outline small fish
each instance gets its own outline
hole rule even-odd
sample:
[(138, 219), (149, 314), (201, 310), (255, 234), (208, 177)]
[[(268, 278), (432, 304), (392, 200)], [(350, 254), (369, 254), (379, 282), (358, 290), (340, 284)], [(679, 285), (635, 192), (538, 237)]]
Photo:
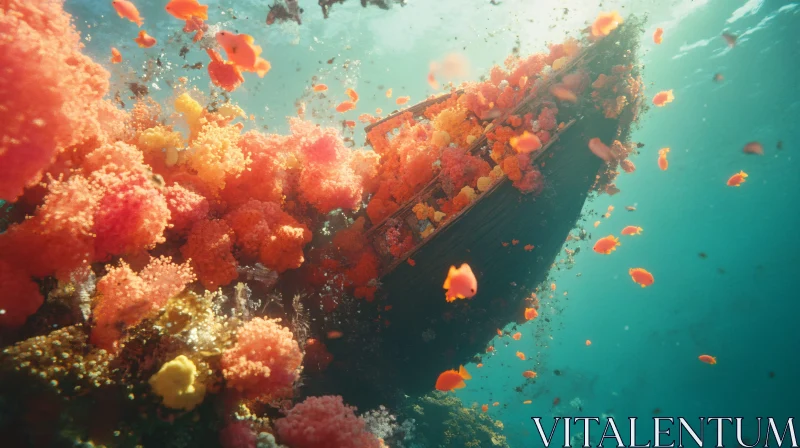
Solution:
[(500, 403), (499, 402), (495, 402), (491, 405), (494, 407), (496, 407), (500, 405)]
[(335, 110), (340, 113), (344, 113), (351, 110), (355, 109), (356, 107), (355, 103), (351, 101), (344, 101), (336, 106)]
[(764, 155), (764, 150), (763, 145), (758, 142), (754, 141), (746, 144), (743, 149), (743, 153), (749, 154)]
[(436, 381), (435, 388), (440, 391), (448, 392), (456, 389), (460, 389), (466, 387), (465, 380), (470, 380), (472, 377), (463, 366), (460, 366), (458, 371), (454, 370), (448, 370), (441, 373)]
[(391, 98), (392, 96), (392, 88), (389, 88), (386, 92), (386, 96), (387, 98)]
[(406, 260), (409, 265), (413, 267), (416, 266), (416, 261), (409, 257), (407, 260)]
[(343, 124), (347, 127), (350, 128), (354, 128), (356, 124), (355, 121), (349, 120), (345, 120)]
[(629, 268), (629, 274), (634, 282), (638, 284), (643, 288), (652, 285), (654, 282), (654, 278), (652, 274), (642, 268)]
[(779, 140), (776, 144), (776, 148), (779, 150), (783, 149), (783, 144), (782, 140)]
[(244, 71), (255, 72), (258, 76), (263, 78), (271, 68), (271, 64), (260, 56), (262, 50), (260, 46), (254, 45), (254, 40), (252, 36), (245, 34), (237, 34), (222, 30), (215, 35), (216, 42), (222, 47), (230, 61), (237, 65), (240, 70)]
[(524, 403), (522, 404), (526, 404), (527, 405), (532, 403), (532, 400), (526, 400), (522, 402)]
[(430, 71), (427, 77), (427, 81), (430, 87), (434, 90), (439, 90), (440, 87), (438, 82), (436, 80), (433, 71)]
[(144, 30), (140, 30), (136, 39), (132, 39), (137, 43), (139, 47), (146, 48), (150, 48), (157, 44), (157, 40), (151, 36)]
[(483, 404), (481, 407), (482, 412), (486, 413), (487, 411), (488, 413), (489, 406), (488, 408), (488, 404)]
[(208, 20), (208, 6), (199, 4), (198, 0), (170, 0), (165, 7), (165, 10), (170, 14), (178, 19), (186, 21), (193, 17), (197, 17), (203, 20)]
[(621, 245), (618, 239), (612, 235), (609, 235), (603, 238), (602, 238), (595, 243), (593, 250), (597, 253), (603, 254), (607, 255), (616, 250), (616, 247)]
[(668, 168), (668, 164), (667, 155), (670, 151), (670, 148), (663, 148), (659, 150), (658, 163), (659, 168), (663, 171), (666, 171)]
[(701, 355), (697, 358), (701, 361), (708, 364), (713, 365), (717, 364), (717, 361), (715, 357), (708, 355)]
[(729, 186), (736, 187), (740, 187), (741, 184), (745, 182), (748, 175), (743, 171), (738, 172), (740, 173), (735, 174), (728, 179), (727, 184)]
[(703, 252), (699, 252), (701, 253), (698, 253), (698, 256), (703, 259), (706, 259), (707, 258), (707, 254)]
[(567, 102), (576, 103), (578, 102), (578, 98), (574, 92), (562, 84), (558, 84), (552, 86), (549, 90), (552, 95), (559, 100)]
[(607, 36), (624, 21), (617, 11), (611, 12), (601, 12), (594, 21), (591, 27), (591, 35), (595, 37)]
[(724, 76), (720, 73), (715, 73), (715, 74), (712, 79), (713, 79), (714, 82), (719, 83), (723, 82), (724, 80)]
[(343, 335), (344, 334), (340, 331), (334, 331), (336, 330), (332, 331), (329, 331), (327, 334), (327, 338), (330, 339), (338, 339), (342, 337)]
[(586, 339), (588, 340), (585, 341), (585, 345), (587, 346), (591, 346), (592, 344), (591, 340)]
[(512, 335), (512, 337), (515, 340), (519, 341), (521, 339), (522, 335), (519, 331)]
[(233, 91), (245, 81), (239, 68), (234, 63), (224, 60), (220, 54), (213, 49), (207, 48), (206, 51), (212, 61), (207, 66), (209, 76), (213, 84), (229, 92)]
[(530, 320), (534, 319), (539, 316), (538, 315), (538, 311), (534, 308), (525, 308), (524, 315), (524, 316), (526, 320)]
[(528, 244), (523, 247), (523, 249), (526, 251), (531, 251), (536, 247), (532, 246), (534, 245)]
[(557, 406), (560, 402), (560, 398), (558, 397), (556, 397), (553, 401), (553, 406)]
[(607, 162), (611, 161), (613, 157), (612, 156), (610, 148), (606, 145), (598, 138), (595, 137), (589, 140), (588, 146), (592, 153), (603, 160)]
[(316, 92), (323, 92), (328, 90), (328, 86), (324, 84), (318, 84), (313, 86), (313, 91)]
[(348, 88), (345, 92), (353, 103), (357, 103), (359, 99), (359, 97), (355, 90), (351, 89), (353, 88)]
[(509, 139), (510, 146), (519, 153), (526, 154), (537, 150), (541, 148), (542, 144), (540, 140), (536, 135), (525, 130), (521, 136), (514, 136)]
[(121, 54), (116, 48), (112, 47), (111, 50), (112, 55), (111, 60), (112, 64), (120, 63), (122, 60), (122, 56)]
[(524, 361), (526, 358), (524, 353), (519, 351), (516, 352), (516, 357), (520, 358), (519, 359)]
[(640, 227), (632, 226), (626, 226), (621, 232), (622, 235), (639, 235), (644, 230)]
[(663, 28), (657, 28), (654, 33), (653, 35), (653, 39), (655, 44), (661, 44), (663, 40)]
[(630, 212), (636, 211), (636, 207), (634, 206), (626, 206), (625, 209)]
[(535, 378), (537, 375), (537, 373), (533, 371), (529, 370), (527, 370), (522, 373), (523, 377), (531, 379), (531, 378)]
[(728, 46), (732, 48), (736, 45), (738, 37), (732, 34), (727, 32), (723, 32), (722, 35), (721, 35), (728, 45)]
[(600, 221), (595, 221), (593, 224), (593, 225), (596, 229), (601, 223)]
[(654, 105), (658, 107), (662, 107), (669, 103), (671, 103), (674, 99), (673, 89), (666, 91), (662, 91), (657, 93), (654, 97), (652, 101)]
[(118, 14), (121, 18), (125, 18), (136, 24), (140, 27), (143, 25), (143, 19), (140, 15), (138, 10), (134, 4), (130, 1), (126, 0), (112, 0), (112, 5)]
[(512, 239), (512, 246), (517, 246), (515, 245), (519, 244), (519, 240), (515, 239)]
[(478, 285), (476, 277), (468, 264), (464, 263), (457, 270), (455, 266), (451, 266), (443, 285), (443, 289), (447, 289), (446, 296), (446, 302), (452, 302), (458, 299), (472, 298), (477, 292)]
[(403, 105), (407, 103), (410, 99), (410, 97), (408, 96), (404, 96), (402, 97), (398, 97), (396, 100), (396, 104), (399, 105)]

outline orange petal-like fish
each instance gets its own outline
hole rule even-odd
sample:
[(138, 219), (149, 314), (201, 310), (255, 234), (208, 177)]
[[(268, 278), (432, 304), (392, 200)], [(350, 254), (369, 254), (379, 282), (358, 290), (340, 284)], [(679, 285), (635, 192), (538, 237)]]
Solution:
[(738, 172), (740, 173), (735, 174), (728, 179), (727, 184), (729, 186), (735, 187), (739, 187), (741, 184), (745, 182), (748, 175), (743, 171)]
[(523, 247), (523, 249), (526, 251), (531, 251), (536, 247), (532, 246), (534, 245), (528, 244)]
[(666, 91), (662, 91), (657, 93), (654, 97), (652, 101), (654, 105), (658, 107), (662, 107), (669, 103), (671, 103), (674, 99), (673, 89)]
[(610, 148), (606, 145), (597, 137), (590, 139), (588, 145), (589, 149), (598, 157), (607, 162), (611, 161), (613, 157), (612, 156)]
[(500, 403), (499, 402), (495, 402), (491, 405), (494, 407), (500, 406), (499, 405)]
[(591, 346), (592, 343), (590, 339), (589, 341), (588, 338), (585, 342), (586, 347), (587, 346)]
[(325, 84), (317, 84), (313, 86), (313, 91), (316, 92), (323, 92), (328, 90), (328, 86)]
[(344, 120), (344, 125), (349, 128), (354, 128), (356, 124), (355, 121), (350, 120), (346, 120), (345, 122)]
[(524, 353), (519, 351), (516, 352), (516, 357), (520, 358), (519, 359), (524, 361), (526, 358)]
[(593, 225), (596, 229), (601, 223), (600, 221), (595, 221), (593, 224)]
[(512, 239), (512, 242), (511, 242), (513, 246), (516, 246), (519, 242), (520, 241), (516, 239)]
[(640, 227), (634, 226), (626, 226), (621, 232), (622, 235), (640, 235), (643, 229)]
[(528, 378), (535, 378), (537, 375), (537, 373), (533, 371), (529, 370), (527, 370), (522, 373), (523, 377)]
[(351, 88), (347, 88), (345, 92), (353, 103), (357, 103), (359, 99), (359, 95), (356, 92), (356, 91)]
[(629, 274), (634, 282), (638, 284), (643, 288), (652, 285), (654, 282), (654, 278), (652, 274), (642, 268), (629, 268)]
[(392, 88), (388, 88), (386, 92), (386, 96), (387, 98), (391, 98), (392, 96)]
[(526, 320), (530, 320), (534, 319), (539, 316), (538, 315), (538, 311), (534, 308), (525, 308), (524, 315), (524, 316)]
[(238, 66), (242, 71), (255, 72), (258, 76), (263, 78), (271, 68), (271, 64), (260, 56), (262, 49), (259, 45), (254, 45), (254, 40), (252, 36), (245, 34), (237, 34), (224, 30), (217, 33), (215, 36), (217, 42), (224, 50), (229, 60)]
[(699, 355), (698, 359), (703, 362), (712, 365), (717, 364), (717, 361), (715, 357), (708, 355)]
[(113, 0), (112, 5), (118, 14), (121, 18), (125, 18), (136, 24), (140, 27), (143, 25), (143, 19), (140, 15), (137, 8), (131, 1), (125, 0)]
[(478, 285), (476, 277), (468, 264), (464, 263), (457, 269), (452, 265), (443, 284), (443, 289), (447, 289), (446, 296), (446, 302), (452, 302), (458, 299), (472, 298), (477, 292)]
[(597, 241), (594, 246), (593, 250), (598, 253), (607, 255), (616, 250), (616, 247), (621, 245), (618, 239), (612, 235), (609, 235)]
[(409, 257), (406, 261), (410, 266), (414, 267), (416, 264), (415, 260)]
[(763, 145), (758, 142), (754, 141), (755, 142), (750, 142), (745, 145), (743, 149), (743, 153), (750, 154), (763, 155), (764, 153)]
[(661, 28), (657, 28), (654, 33), (653, 35), (653, 39), (655, 44), (661, 44), (663, 40), (663, 29)]
[(137, 37), (133, 40), (138, 44), (139, 47), (145, 48), (149, 48), (153, 46), (157, 43), (157, 40), (151, 36), (144, 30), (140, 30)]
[(521, 136), (514, 136), (509, 139), (510, 146), (519, 153), (526, 154), (537, 150), (541, 148), (542, 144), (540, 140), (536, 135), (525, 130)]
[(550, 92), (554, 97), (562, 101), (574, 103), (578, 103), (578, 98), (574, 92), (562, 84), (558, 84), (551, 87)]
[(487, 411), (488, 413), (489, 406), (488, 408), (488, 404), (483, 404), (481, 407), (482, 412), (486, 413)]
[(454, 370), (448, 370), (440, 374), (436, 382), (435, 387), (437, 390), (446, 392), (466, 387), (465, 379), (466, 380), (472, 379), (470, 375), (464, 367), (460, 366), (458, 371)]
[(188, 20), (193, 17), (197, 17), (203, 20), (208, 20), (208, 6), (199, 4), (198, 0), (170, 0), (165, 7), (165, 9), (168, 13), (177, 18), (183, 20)]
[(396, 104), (399, 105), (403, 105), (407, 103), (410, 99), (410, 97), (408, 96), (404, 96), (402, 97), (398, 97), (396, 100)]
[(481, 368), (483, 367), (483, 363), (478, 363), (476, 366), (476, 368)]
[(112, 63), (117, 64), (115, 63), (120, 63), (122, 60), (122, 56), (121, 54), (116, 48), (112, 47), (111, 50), (112, 55), (111, 60)]
[(532, 402), (532, 400), (527, 400), (523, 401), (523, 404), (531, 404)]
[(516, 333), (512, 335), (512, 338), (517, 341), (521, 339), (522, 335), (520, 332), (516, 332)]
[(663, 148), (659, 150), (658, 164), (659, 168), (663, 171), (666, 171), (668, 168), (668, 164), (667, 155), (670, 151), (670, 148)]
[(623, 22), (622, 17), (615, 11), (611, 12), (601, 12), (591, 26), (591, 34), (595, 37), (607, 36)]
[(336, 106), (335, 110), (338, 112), (343, 113), (355, 109), (356, 107), (355, 103), (351, 101), (343, 101), (343, 102)]
[(229, 92), (233, 91), (245, 81), (239, 68), (232, 62), (225, 61), (219, 53), (214, 50), (206, 48), (206, 50), (211, 60), (207, 67), (210, 78), (213, 84)]
[(343, 335), (344, 334), (340, 331), (334, 331), (336, 330), (332, 331), (329, 331), (327, 334), (327, 338), (330, 339), (338, 339), (342, 337)]

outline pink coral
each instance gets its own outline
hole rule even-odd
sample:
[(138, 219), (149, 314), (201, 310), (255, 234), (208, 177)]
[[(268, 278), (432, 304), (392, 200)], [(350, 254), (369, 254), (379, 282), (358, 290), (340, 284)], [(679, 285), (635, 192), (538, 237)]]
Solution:
[(544, 188), (543, 177), (539, 170), (534, 167), (534, 168), (524, 173), (522, 178), (514, 182), (513, 185), (523, 193), (533, 193), (538, 194)]
[(543, 130), (548, 131), (554, 130), (557, 124), (556, 114), (558, 113), (557, 109), (553, 108), (542, 108), (542, 109), (537, 119), (539, 123), (539, 127)]
[(227, 385), (241, 393), (245, 398), (268, 402), (291, 397), (293, 393), (293, 384), (299, 377), (303, 356), (290, 330), (280, 325), (280, 319), (268, 319), (258, 317), (246, 323), (238, 330), (237, 341), (233, 347), (223, 353), (220, 362)]
[(4, 2), (0, 18), (0, 94), (4, 104), (0, 111), (0, 185), (0, 198), (13, 201), (22, 194), (23, 188), (34, 185), (59, 151), (100, 133), (97, 116), (101, 100), (108, 90), (108, 72), (79, 51), (82, 46), (79, 35), (71, 23), (70, 16), (64, 12), (62, 2), (46, 1), (9, 0)]
[(164, 189), (164, 193), (170, 213), (170, 224), (172, 224), (172, 231), (181, 234), (188, 231), (194, 223), (206, 217), (209, 211), (209, 204), (206, 198), (201, 195), (183, 187), (180, 184), (177, 183)]
[(486, 176), (492, 170), (487, 162), (478, 157), (467, 154), (465, 150), (460, 148), (448, 148), (443, 151), (441, 159), (441, 175), (450, 181), (449, 188), (451, 192), (458, 192), (465, 186), (470, 186), (475, 187), (479, 177)]
[(356, 416), (353, 408), (344, 404), (341, 396), (324, 396), (320, 397), (310, 397), (293, 407), (288, 413), (286, 417), (277, 421), (276, 426), (281, 442), (287, 444), (293, 448), (378, 448), (380, 444), (379, 440), (365, 429), (365, 424), (364, 420)]
[(15, 329), (22, 326), (30, 315), (34, 314), (42, 304), (45, 298), (40, 294), (38, 285), (27, 276), (25, 272), (9, 263), (0, 260), (0, 296), (0, 308), (3, 312), (0, 316), (0, 329)]
[(189, 233), (186, 244), (181, 247), (181, 252), (185, 259), (191, 259), (191, 265), (204, 287), (213, 290), (228, 284), (238, 277), (238, 264), (232, 253), (234, 238), (233, 229), (223, 220), (201, 220), (194, 224)]
[(169, 299), (182, 291), (188, 283), (194, 282), (195, 278), (188, 264), (180, 265), (174, 264), (168, 256), (150, 260), (150, 262), (138, 275), (123, 261), (119, 267), (110, 267), (107, 274), (97, 282), (98, 301), (93, 313), (96, 325), (91, 334), (91, 342), (102, 348), (113, 350), (122, 334), (120, 328), (133, 326), (155, 313), (166, 304)]
[(230, 421), (219, 433), (219, 440), (222, 448), (256, 448), (257, 437), (250, 424), (246, 421)]

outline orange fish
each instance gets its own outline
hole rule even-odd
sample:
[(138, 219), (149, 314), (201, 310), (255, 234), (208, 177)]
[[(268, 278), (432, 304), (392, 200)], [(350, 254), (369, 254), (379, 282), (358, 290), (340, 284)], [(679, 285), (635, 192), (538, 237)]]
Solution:
[(427, 81), (429, 85), (433, 90), (437, 90), (439, 89), (439, 85), (435, 78), (434, 73), (433, 71), (430, 71), (427, 78)]
[(382, 113), (382, 109), (380, 108), (376, 108), (376, 115), (381, 115)]
[(758, 142), (750, 142), (745, 145), (743, 149), (743, 153), (750, 154), (763, 155), (764, 153), (763, 145)]
[(661, 28), (657, 28), (654, 33), (653, 35), (653, 39), (655, 44), (661, 44), (663, 40), (663, 29)]
[(721, 34), (730, 48), (735, 47), (738, 37), (730, 33), (725, 32)]
[(491, 353), (495, 351), (495, 350), (494, 346), (491, 346), (487, 347), (486, 351), (487, 353)]
[(356, 124), (355, 121), (349, 120), (345, 120), (347, 121), (344, 121), (345, 126), (349, 128), (354, 128)]
[(593, 225), (596, 229), (600, 224), (601, 222), (599, 221), (595, 221)]
[(410, 97), (408, 96), (404, 96), (402, 97), (398, 97), (396, 100), (396, 104), (399, 105), (403, 105), (407, 103), (410, 99)]
[(663, 91), (659, 92), (654, 96), (653, 100), (653, 104), (658, 107), (662, 107), (674, 100), (673, 90), (669, 90), (667, 91)]
[(409, 257), (406, 261), (410, 266), (414, 267), (416, 264), (415, 260)]
[(539, 316), (538, 315), (538, 311), (534, 308), (525, 308), (524, 315), (524, 316), (526, 320), (530, 320), (534, 319)]
[(391, 98), (392, 96), (392, 88), (389, 88), (386, 92), (386, 96), (387, 98)]
[(340, 331), (329, 331), (327, 334), (327, 338), (330, 339), (338, 339), (342, 337), (343, 335), (344, 334)]
[(516, 332), (516, 333), (512, 335), (512, 338), (517, 341), (521, 339), (522, 335), (520, 332)]
[(534, 245), (528, 244), (523, 247), (523, 249), (526, 251), (531, 251), (536, 247), (532, 246)]
[(328, 90), (328, 86), (324, 84), (318, 84), (313, 86), (313, 91), (316, 92), (323, 92)]
[(586, 347), (587, 346), (591, 346), (592, 343), (590, 339), (589, 341), (588, 338), (585, 342)]
[(359, 100), (359, 97), (355, 90), (351, 89), (353, 88), (348, 88), (347, 90), (346, 88), (346, 93), (349, 97), (352, 102), (355, 103)]
[(519, 240), (515, 239), (512, 239), (512, 245), (515, 246), (519, 243)]
[(575, 93), (568, 88), (562, 84), (553, 85), (550, 89), (550, 93), (556, 98), (560, 100), (573, 103), (577, 103), (578, 99)]
[(495, 402), (491, 405), (494, 407), (500, 406), (499, 405), (500, 403), (499, 402)]
[(636, 207), (634, 206), (627, 206), (624, 208), (628, 211), (636, 211)]
[(140, 27), (143, 25), (143, 20), (140, 15), (137, 8), (131, 1), (125, 0), (113, 0), (112, 5), (118, 14), (121, 18), (125, 18), (135, 23)]
[(504, 333), (503, 332), (502, 330), (498, 329), (496, 331), (498, 335), (498, 336), (502, 337)]
[(621, 232), (622, 235), (640, 235), (643, 229), (640, 227), (632, 226), (626, 226)]
[(483, 404), (481, 407), (482, 412), (486, 413), (487, 411), (488, 413), (489, 406), (488, 408), (488, 404)]
[(524, 361), (526, 358), (524, 353), (519, 351), (516, 352), (516, 357), (520, 358), (519, 359)]
[(556, 288), (556, 283), (551, 283), (551, 286), (550, 284), (551, 291), (555, 291), (557, 287)]
[(712, 79), (713, 79), (714, 82), (719, 83), (723, 82), (724, 80), (724, 76), (720, 73), (715, 73), (715, 74)]
[(590, 139), (588, 145), (589, 149), (598, 157), (607, 162), (611, 161), (613, 157), (612, 156), (610, 148), (606, 145), (597, 137)]
[(120, 63), (122, 60), (122, 56), (121, 54), (116, 48), (112, 47), (111, 50), (112, 55), (111, 60), (112, 63), (117, 64), (115, 63)]
[(457, 299), (472, 298), (477, 292), (478, 285), (476, 277), (468, 264), (464, 263), (457, 269), (452, 265), (442, 287), (448, 290), (446, 293), (446, 302), (452, 302)]
[(210, 49), (206, 49), (211, 61), (208, 65), (209, 76), (213, 84), (229, 92), (234, 91), (244, 80), (242, 73), (234, 63), (224, 60), (220, 54), (214, 50)]
[(337, 112), (344, 113), (351, 110), (355, 109), (356, 107), (355, 103), (351, 101), (345, 101), (337, 105), (335, 109)]
[(482, 363), (478, 363), (476, 366), (476, 368), (482, 368), (483, 366), (483, 364)]
[(440, 374), (436, 382), (435, 387), (437, 390), (446, 392), (466, 387), (465, 379), (470, 381), (471, 377), (467, 371), (463, 366), (460, 366), (458, 371), (454, 370), (447, 370)]
[(616, 250), (616, 247), (621, 245), (618, 239), (612, 235), (609, 235), (597, 241), (594, 246), (593, 250), (598, 253), (607, 255)]
[(153, 46), (157, 43), (157, 40), (148, 34), (143, 30), (139, 30), (138, 37), (133, 40), (139, 45), (137, 46), (144, 48), (149, 48)]
[(195, 42), (199, 41), (203, 36), (205, 31), (207, 31), (208, 27), (201, 18), (197, 17), (191, 17), (186, 20), (183, 32), (187, 33), (196, 32), (192, 40)]
[(526, 154), (537, 150), (541, 148), (542, 144), (540, 140), (536, 135), (525, 130), (521, 136), (514, 136), (510, 138), (509, 142), (513, 149), (514, 149), (519, 153)]
[(271, 68), (270, 63), (264, 59), (260, 57), (262, 50), (261, 46), (254, 45), (254, 39), (250, 36), (246, 34), (237, 34), (227, 31), (220, 31), (215, 36), (217, 42), (224, 50), (229, 60), (238, 66), (242, 71), (255, 72), (258, 76), (263, 78)]
[(533, 371), (529, 370), (527, 370), (522, 373), (523, 377), (528, 378), (535, 378), (537, 375), (537, 373)]
[(591, 34), (595, 37), (606, 36), (619, 26), (623, 21), (622, 17), (615, 11), (609, 13), (603, 12), (600, 13), (594, 22), (591, 27)]
[(708, 355), (699, 355), (698, 359), (703, 362), (712, 365), (717, 364), (716, 358), (712, 356)]
[(532, 400), (527, 400), (523, 401), (523, 404), (531, 404), (532, 402)]
[(743, 183), (745, 182), (748, 175), (743, 171), (738, 172), (740, 173), (735, 174), (728, 179), (727, 184), (729, 186), (738, 187)]
[(629, 268), (629, 274), (634, 282), (638, 284), (643, 288), (652, 285), (654, 282), (654, 278), (652, 274), (642, 268)]
[(188, 20), (193, 17), (197, 17), (203, 20), (208, 20), (208, 5), (200, 5), (197, 0), (170, 0), (165, 7), (165, 9), (168, 13), (177, 18), (183, 20)]
[(670, 148), (663, 148), (659, 150), (658, 164), (659, 168), (663, 171), (666, 171), (668, 168), (668, 164), (667, 155), (670, 151)]

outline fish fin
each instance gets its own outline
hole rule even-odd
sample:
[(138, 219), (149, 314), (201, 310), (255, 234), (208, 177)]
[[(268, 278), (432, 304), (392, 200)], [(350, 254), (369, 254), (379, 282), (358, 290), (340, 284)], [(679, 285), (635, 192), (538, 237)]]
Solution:
[(259, 77), (262, 78), (269, 72), (271, 68), (271, 64), (265, 59), (259, 58), (255, 65), (256, 72)]
[(460, 299), (464, 299), (467, 297), (462, 294), (458, 293), (456, 294), (456, 298)]
[(446, 289), (450, 289), (451, 282), (451, 278), (458, 273), (455, 267), (456, 266), (451, 266), (450, 271), (449, 269), (448, 275), (444, 283), (443, 288)]
[(254, 38), (251, 36), (246, 34), (242, 34), (244, 35), (241, 35), (243, 40), (248, 44), (252, 45), (254, 42)]
[(195, 17), (198, 17), (204, 20), (208, 20), (208, 6), (206, 5), (201, 5), (199, 13), (200, 14)]
[(453, 388), (454, 389), (458, 389), (465, 388), (466, 386), (466, 384), (462, 378)]
[(454, 296), (451, 296), (447, 293), (446, 292), (445, 299), (446, 297), (446, 302), (452, 302), (456, 299), (455, 298)]
[(463, 380), (468, 380), (472, 379), (471, 375), (468, 372), (464, 367), (462, 364), (459, 368), (459, 374)]

